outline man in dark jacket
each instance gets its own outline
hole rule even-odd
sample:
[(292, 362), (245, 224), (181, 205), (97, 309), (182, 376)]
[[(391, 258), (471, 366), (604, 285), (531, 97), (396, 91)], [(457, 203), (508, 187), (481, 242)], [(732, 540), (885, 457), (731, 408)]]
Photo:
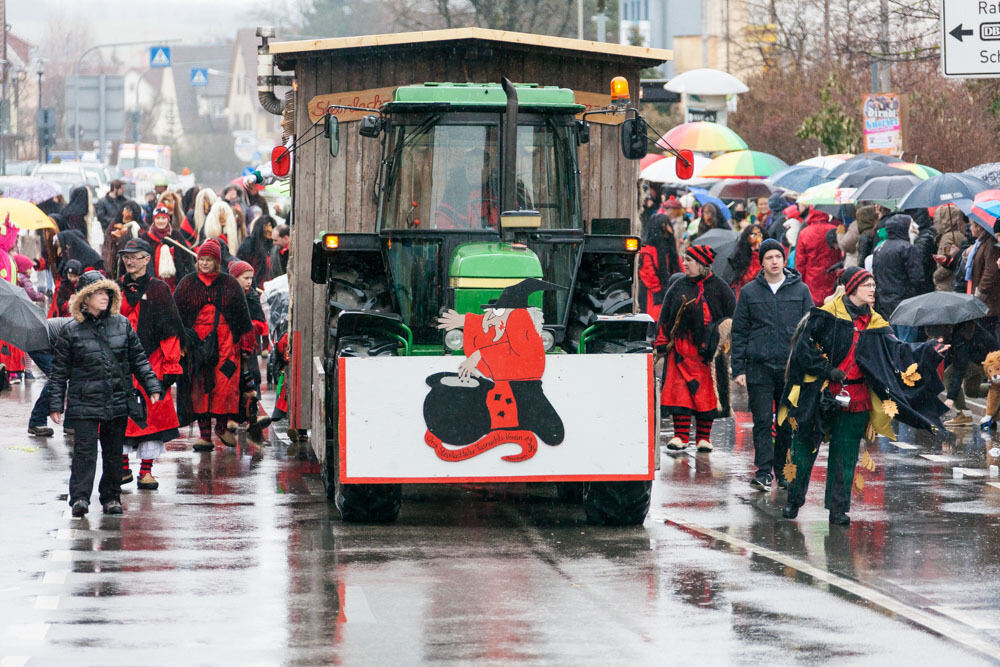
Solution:
[[(923, 267), (909, 238), (909, 232), (912, 220), (908, 215), (896, 214), (885, 220), (886, 240), (873, 251), (872, 272), (878, 287), (877, 309), (887, 320), (902, 300), (917, 295), (916, 288), (923, 280), (924, 272)], [(913, 343), (916, 339), (916, 328), (904, 326), (893, 326), (893, 331), (901, 341)]]
[(275, 278), (285, 274), (287, 269), (288, 256), (290, 237), (290, 227), (286, 224), (281, 224), (274, 228), (272, 234), (272, 240), (273, 242), (270, 254), (270, 261), (271, 277)]
[(791, 440), (791, 431), (787, 424), (776, 426), (776, 437), (772, 435), (776, 409), (784, 386), (784, 370), (796, 326), (814, 304), (810, 292), (796, 271), (786, 268), (784, 247), (775, 239), (765, 239), (758, 250), (762, 269), (752, 281), (743, 286), (736, 305), (731, 336), (731, 364), (735, 383), (747, 388), (749, 408), (752, 414), (756, 472), (751, 482), (752, 488), (768, 492), (775, 477), (782, 488), (788, 487), (782, 472)]
[(70, 300), (70, 311), (75, 321), (69, 323), (55, 343), (50, 385), (50, 419), (59, 424), (64, 410), (67, 421), (75, 430), (69, 492), (73, 515), (79, 517), (87, 513), (95, 475), (98, 436), (101, 441), (103, 468), (99, 489), (100, 501), (106, 514), (121, 514), (121, 464), (133, 375), (139, 380), (154, 403), (160, 400), (162, 388), (145, 355), (139, 338), (125, 317), (120, 315), (121, 294), (117, 284), (95, 271), (89, 271), (79, 278), (77, 293)]
[(128, 200), (124, 195), (125, 185), (123, 181), (115, 179), (110, 184), (110, 188), (107, 194), (98, 201), (95, 206), (95, 213), (100, 223), (103, 230), (107, 230), (110, 224), (116, 220), (119, 216), (123, 207)]

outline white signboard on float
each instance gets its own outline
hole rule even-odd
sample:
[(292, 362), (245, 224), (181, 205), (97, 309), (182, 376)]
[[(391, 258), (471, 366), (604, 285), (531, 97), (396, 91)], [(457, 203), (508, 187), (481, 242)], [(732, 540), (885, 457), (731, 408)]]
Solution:
[[(432, 390), (427, 379), (443, 372), (454, 373), (464, 356), (341, 358), (338, 365), (340, 481), (345, 483), (434, 482), (595, 481), (652, 480), (658, 421), (651, 354), (626, 354), (618, 355), (546, 355), (541, 389), (565, 430), (556, 444), (545, 443), (546, 436), (522, 430), (487, 429), (474, 445), (452, 446), (433, 437), (425, 419), (425, 401)], [(461, 420), (469, 417), (455, 406), (446, 419)], [(523, 424), (530, 406), (519, 404)]]

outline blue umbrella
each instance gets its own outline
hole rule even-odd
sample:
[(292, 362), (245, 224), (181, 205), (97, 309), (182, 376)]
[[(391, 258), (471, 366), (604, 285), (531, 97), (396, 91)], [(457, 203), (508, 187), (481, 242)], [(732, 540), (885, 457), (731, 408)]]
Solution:
[(689, 192), (693, 194), (696, 200), (702, 205), (709, 203), (713, 203), (719, 208), (722, 215), (727, 221), (731, 219), (731, 212), (726, 204), (720, 199), (709, 194), (708, 191), (702, 188), (689, 188)]
[(802, 192), (809, 188), (829, 180), (826, 176), (827, 170), (819, 167), (800, 165), (793, 165), (772, 175), (769, 179), (773, 185), (796, 192)]

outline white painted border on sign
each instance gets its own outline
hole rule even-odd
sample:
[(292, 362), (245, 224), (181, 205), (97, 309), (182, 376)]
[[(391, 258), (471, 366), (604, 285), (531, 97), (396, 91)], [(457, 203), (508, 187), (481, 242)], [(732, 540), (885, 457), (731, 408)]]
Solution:
[(444, 462), (424, 440), (423, 402), (429, 390), (425, 378), (438, 372), (455, 371), (462, 357), (416, 357), (346, 358), (339, 359), (340, 421), (340, 479), (344, 483), (397, 482), (537, 481), (653, 479), (655, 407), (651, 355), (548, 355), (542, 389), (563, 421), (565, 441), (554, 447), (539, 440), (537, 453), (527, 461), (509, 462), (500, 457), (520, 451), (516, 445), (501, 445), (465, 461)]
[(990, 13), (998, 8), (995, 1), (981, 3), (976, 0), (941, 0), (941, 72), (945, 77), (964, 78), (1000, 78), (1000, 14)]

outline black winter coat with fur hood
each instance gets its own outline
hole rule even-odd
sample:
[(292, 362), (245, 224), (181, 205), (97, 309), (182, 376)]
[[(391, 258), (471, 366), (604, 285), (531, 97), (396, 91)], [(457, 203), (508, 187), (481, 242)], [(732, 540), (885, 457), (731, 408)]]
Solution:
[[(128, 416), (127, 399), (132, 391), (132, 375), (137, 378), (149, 394), (162, 393), (162, 386), (153, 372), (137, 335), (125, 317), (119, 314), (121, 295), (117, 284), (95, 272), (87, 272), (80, 279), (77, 292), (70, 300), (69, 309), (74, 320), (67, 325), (55, 342), (52, 369), (49, 379), (49, 412), (64, 413), (67, 424), (77, 420), (106, 420)], [(85, 311), (84, 300), (93, 293), (104, 288), (112, 295), (109, 307), (96, 317)]]

